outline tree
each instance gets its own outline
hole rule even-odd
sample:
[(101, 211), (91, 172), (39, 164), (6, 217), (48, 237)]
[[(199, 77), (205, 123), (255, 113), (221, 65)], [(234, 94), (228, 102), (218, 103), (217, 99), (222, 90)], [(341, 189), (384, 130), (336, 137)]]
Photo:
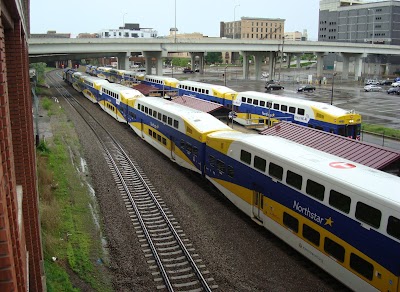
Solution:
[(40, 62), (42, 63), (34, 63), (30, 64), (30, 67), (36, 70), (36, 74), (38, 82), (39, 84), (44, 83), (45, 77), (44, 75), (46, 67), (47, 67), (46, 63)]
[(207, 55), (205, 57), (205, 62), (208, 64), (222, 63), (222, 53), (220, 52), (209, 52), (211, 53), (207, 53)]

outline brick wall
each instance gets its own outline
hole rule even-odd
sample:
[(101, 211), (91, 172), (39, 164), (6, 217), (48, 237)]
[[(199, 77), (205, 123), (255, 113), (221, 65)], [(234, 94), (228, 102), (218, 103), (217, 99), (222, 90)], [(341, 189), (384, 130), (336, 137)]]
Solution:
[[(1, 16), (0, 23), (0, 171), (0, 291), (27, 291), (29, 286), (29, 291), (43, 291), (45, 285), (42, 281), (43, 277), (43, 257), (41, 244), (39, 214), (38, 209), (38, 196), (36, 176), (36, 167), (32, 109), (32, 99), (30, 91), (27, 38), (20, 21), (14, 21), (13, 27), (4, 25), (4, 18)], [(22, 194), (22, 204), (18, 205), (17, 186)], [(18, 208), (22, 208), (22, 225), (18, 221)]]

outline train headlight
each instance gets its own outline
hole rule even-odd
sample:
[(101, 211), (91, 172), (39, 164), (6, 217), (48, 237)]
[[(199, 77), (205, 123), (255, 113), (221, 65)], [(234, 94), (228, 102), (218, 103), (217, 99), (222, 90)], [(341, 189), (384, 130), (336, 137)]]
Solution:
[(354, 123), (354, 120), (349, 120), (349, 123)]

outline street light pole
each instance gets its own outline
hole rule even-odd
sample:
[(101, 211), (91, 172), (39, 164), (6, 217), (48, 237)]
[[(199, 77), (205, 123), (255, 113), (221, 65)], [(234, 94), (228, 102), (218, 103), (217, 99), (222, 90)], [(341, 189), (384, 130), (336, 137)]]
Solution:
[(226, 71), (228, 67), (229, 66), (226, 66), (224, 72), (224, 86), (226, 86), (226, 82), (227, 78), (226, 75)]
[(123, 28), (125, 28), (125, 15), (129, 14), (128, 13), (124, 13), (123, 16)]
[(281, 55), (280, 58), (281, 56), (280, 61), (279, 71), (278, 78), (279, 83), (280, 81), (281, 69), (282, 65), (283, 57), (284, 44), (285, 40), (285, 36), (283, 36), (282, 39), (283, 39), (282, 46), (281, 54), (279, 55)]
[(331, 95), (331, 99), (330, 103), (331, 105), (333, 104), (333, 100), (334, 84), (334, 77), (336, 76), (337, 72), (334, 72), (332, 75), (332, 82)]
[(235, 18), (236, 20), (235, 16), (235, 12), (237, 7), (241, 5), (240, 4), (236, 4), (234, 7), (234, 14), (233, 29), (233, 39), (235, 39), (235, 24), (236, 26), (235, 22)]
[(375, 36), (374, 32), (374, 28), (375, 24), (374, 26), (375, 18), (375, 10), (373, 9), (368, 9), (368, 11), (372, 11), (373, 13), (373, 22), (372, 35), (373, 33), (372, 38), (372, 44), (374, 44), (374, 34)]
[(175, 0), (175, 4), (174, 8), (175, 10), (175, 14), (174, 19), (175, 17), (174, 24), (174, 43), (176, 43), (176, 29), (177, 31), (176, 24), (176, 0)]

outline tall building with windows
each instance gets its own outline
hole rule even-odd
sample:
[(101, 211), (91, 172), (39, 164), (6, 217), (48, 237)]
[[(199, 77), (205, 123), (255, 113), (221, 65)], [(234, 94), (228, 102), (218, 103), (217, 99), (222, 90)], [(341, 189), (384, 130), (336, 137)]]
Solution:
[(284, 28), (285, 20), (278, 18), (261, 18), (241, 17), (241, 19), (236, 21), (228, 22), (220, 22), (220, 37), (223, 37), (237, 39), (281, 39), (284, 34)]
[(363, 1), (325, 0), (320, 0), (319, 23), (319, 28), (318, 41), (325, 41), (346, 42), (361, 43), (372, 43), (400, 45), (400, 1), (381, 1), (367, 2)]

